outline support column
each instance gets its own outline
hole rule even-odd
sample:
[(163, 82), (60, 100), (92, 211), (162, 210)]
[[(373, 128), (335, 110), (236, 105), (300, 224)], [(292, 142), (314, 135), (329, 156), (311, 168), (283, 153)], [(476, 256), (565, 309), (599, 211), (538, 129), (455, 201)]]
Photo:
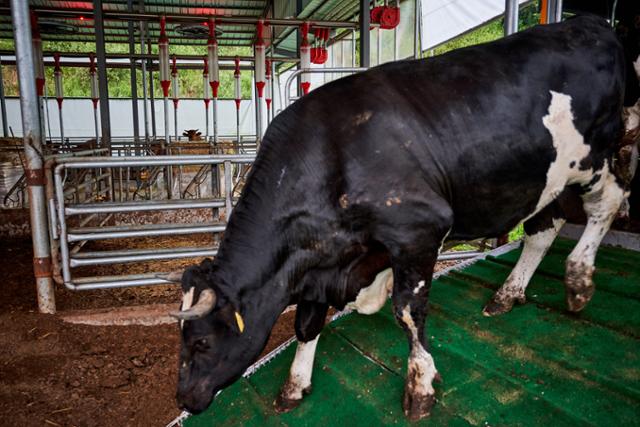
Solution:
[(96, 37), (96, 54), (98, 78), (100, 102), (101, 133), (102, 137), (101, 147), (106, 148), (110, 148), (111, 136), (108, 85), (106, 63), (106, 54), (105, 45), (102, 0), (93, 0), (94, 14), (94, 21)]
[(52, 278), (51, 260), (44, 181), (44, 176), (42, 146), (42, 137), (38, 104), (32, 101), (38, 98), (36, 92), (30, 17), (29, 13), (28, 2), (21, 0), (11, 0), (11, 9), (16, 55), (16, 60), (20, 92), (20, 102), (22, 118), (23, 140), (26, 165), (25, 173), (29, 200), (30, 218), (32, 233), (34, 273), (36, 281), (39, 312), (52, 314), (56, 312), (54, 289)]
[[(143, 95), (143, 110), (144, 126), (145, 142), (148, 143), (149, 139), (149, 121), (147, 93), (147, 74), (146, 70), (147, 66), (147, 61), (143, 59), (141, 61), (141, 79)], [(146, 24), (141, 20), (139, 24), (140, 28), (140, 53), (143, 54), (145, 53), (145, 40)], [(139, 5), (140, 13), (144, 13), (144, 0), (139, 0)]]
[(421, 33), (420, 29), (421, 15), (421, 5), (420, 0), (415, 0), (414, 19), (414, 59), (417, 59), (421, 57)]
[(554, 13), (554, 22), (558, 23), (562, 21), (563, 0), (555, 0), (554, 3), (555, 8)]
[[(157, 128), (156, 123), (155, 104), (154, 84), (153, 71), (153, 60), (149, 59), (147, 70), (148, 72), (149, 92), (151, 119), (152, 134), (154, 142), (156, 141), (157, 137)], [(151, 41), (149, 38), (147, 41), (147, 51), (148, 55), (152, 55), (152, 50)]]
[(519, 9), (518, 0), (505, 0), (504, 30), (504, 35), (507, 36), (516, 33), (518, 30), (518, 23)]
[(557, 22), (555, 20), (555, 11), (556, 9), (555, 4), (556, 4), (555, 0), (545, 0), (547, 1), (542, 3), (542, 7), (545, 7), (546, 20), (545, 24), (553, 23)]
[(360, 19), (359, 23), (360, 39), (360, 67), (370, 67), (370, 0), (360, 0)]
[(2, 118), (2, 124), (3, 134), (4, 138), (9, 137), (7, 118), (6, 102), (4, 90), (4, 86), (2, 69), (2, 65), (0, 60), (0, 106)]
[[(138, 100), (137, 87), (136, 62), (130, 57), (130, 80), (131, 88), (132, 110), (134, 142), (138, 143), (140, 135), (139, 128), (139, 121)], [(134, 21), (128, 21), (128, 32), (129, 52), (130, 56), (135, 54), (134, 25)], [(128, 11), (133, 13), (133, 0), (128, 0)]]

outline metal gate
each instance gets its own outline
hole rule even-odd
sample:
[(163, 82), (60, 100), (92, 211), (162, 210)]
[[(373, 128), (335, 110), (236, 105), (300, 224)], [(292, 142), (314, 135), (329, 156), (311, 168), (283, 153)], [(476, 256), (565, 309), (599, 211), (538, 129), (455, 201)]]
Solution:
[[(217, 245), (176, 248), (143, 248), (115, 250), (82, 250), (85, 243), (100, 240), (179, 235), (203, 233), (222, 233), (226, 226), (226, 221), (237, 199), (233, 192), (242, 182), (242, 173), (254, 161), (255, 155), (236, 155), (145, 156), (74, 158), (59, 159), (53, 168), (54, 205), (55, 212), (50, 212), (52, 240), (59, 246), (59, 263), (54, 262), (54, 276), (70, 290), (89, 290), (163, 284), (171, 283), (161, 277), (165, 272), (153, 272), (113, 276), (101, 276), (79, 277), (73, 274), (73, 269), (78, 267), (200, 257), (215, 256), (217, 252)], [(210, 167), (212, 182), (220, 175), (219, 187), (211, 191), (211, 197), (188, 199), (172, 199), (170, 193), (164, 199), (114, 201), (113, 193), (119, 186), (121, 194), (124, 185), (130, 185), (122, 177), (142, 176), (156, 169), (168, 170), (197, 165)], [(143, 212), (182, 210), (180, 209), (212, 209), (214, 221), (202, 223), (167, 223), (135, 224), (116, 222), (112, 225), (104, 225), (110, 221), (104, 219), (110, 215), (124, 215)], [(100, 198), (78, 201), (77, 197), (70, 199), (65, 183), (67, 177), (80, 170), (107, 171), (111, 179), (111, 201), (105, 201)], [(103, 215), (103, 221), (96, 226), (88, 226), (85, 219)]]

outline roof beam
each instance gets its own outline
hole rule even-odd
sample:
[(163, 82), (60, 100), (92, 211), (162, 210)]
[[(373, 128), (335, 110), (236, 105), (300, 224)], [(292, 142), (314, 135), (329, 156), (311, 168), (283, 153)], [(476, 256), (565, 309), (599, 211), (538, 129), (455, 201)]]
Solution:
[[(105, 55), (106, 59), (122, 59), (145, 60), (157, 60), (159, 56), (152, 54), (140, 54), (136, 53), (132, 54), (124, 53), (106, 53)], [(88, 58), (89, 52), (84, 53), (80, 52), (53, 52), (50, 51), (42, 53), (45, 58), (53, 58), (54, 53), (58, 53), (61, 58)], [(202, 60), (205, 55), (191, 55), (171, 54), (179, 60)], [(274, 57), (273, 60), (280, 62), (297, 62), (299, 58), (283, 57)], [(236, 56), (234, 55), (219, 55), (219, 61), (233, 61)], [(14, 51), (4, 50), (0, 50), (0, 56), (10, 56), (14, 55)], [(240, 56), (241, 61), (251, 62), (255, 61), (253, 56)]]
[[(181, 22), (201, 22), (203, 18), (211, 16), (211, 14), (190, 15), (129, 12), (122, 12), (104, 11), (104, 19), (124, 21), (131, 20), (155, 21), (159, 20), (161, 16), (165, 16), (168, 21)], [(316, 27), (331, 28), (358, 28), (358, 22), (348, 21), (320, 21), (309, 19), (283, 18), (269, 19), (269, 25), (276, 26), (297, 26), (309, 21)], [(58, 16), (68, 17), (79, 16), (89, 17), (94, 16), (94, 12), (90, 10), (80, 9), (32, 8), (37, 14), (51, 18)], [(245, 17), (215, 16), (216, 23), (221, 25), (230, 24), (238, 25), (241, 24), (256, 24), (260, 17)], [(5, 13), (10, 13), (10, 9), (6, 7), (0, 7), (0, 12)]]

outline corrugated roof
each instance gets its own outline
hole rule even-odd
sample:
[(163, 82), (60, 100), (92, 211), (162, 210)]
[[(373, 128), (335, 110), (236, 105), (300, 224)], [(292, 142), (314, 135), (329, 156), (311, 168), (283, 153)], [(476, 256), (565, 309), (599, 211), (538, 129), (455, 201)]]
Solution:
[[(206, 39), (180, 35), (175, 28), (187, 21), (179, 16), (187, 16), (191, 24), (194, 16), (203, 16), (203, 24), (208, 16), (217, 16), (251, 18), (267, 17), (270, 0), (146, 0), (142, 1), (132, 0), (133, 12), (172, 16), (167, 22), (167, 30), (171, 45), (206, 45)], [(40, 10), (39, 20), (47, 22), (50, 27), (63, 26), (76, 32), (71, 34), (57, 33), (43, 29), (42, 38), (46, 41), (64, 41), (95, 42), (95, 38), (92, 15), (94, 3), (90, 0), (69, 1), (55, 0), (29, 0), (29, 5), (36, 10)], [(276, 18), (294, 17), (313, 20), (326, 20), (341, 21), (351, 19), (358, 9), (358, 0), (308, 0), (302, 2), (302, 11), (296, 14), (295, 7), (296, 2), (284, 2), (276, 0)], [(116, 14), (130, 12), (127, 0), (103, 0), (103, 9), (105, 13), (105, 34), (107, 43), (128, 43), (128, 21)], [(222, 32), (218, 39), (220, 45), (233, 46), (250, 46), (255, 36), (255, 26), (221, 23), (217, 26)], [(0, 39), (13, 39), (13, 31), (8, 0), (0, 0)], [(296, 39), (293, 29), (285, 29), (276, 32), (277, 38), (282, 44), (281, 49), (294, 53), (296, 49)], [(159, 37), (159, 22), (152, 20), (148, 22), (148, 37), (153, 43)], [(140, 38), (140, 27), (135, 20), (134, 37), (138, 43)], [(87, 15), (82, 17), (78, 14), (87, 10)], [(60, 14), (66, 11), (74, 14), (68, 15)]]
[[(258, 18), (264, 16), (268, 2), (263, 0), (144, 0), (142, 9), (138, 0), (133, 0), (133, 12), (173, 16), (177, 18), (167, 20), (167, 31), (171, 44), (188, 45), (206, 45), (206, 39), (182, 35), (176, 31), (176, 27), (188, 21), (179, 19), (180, 15), (191, 18), (188, 22), (193, 23), (193, 17), (202, 15), (204, 23), (209, 16), (227, 16), (249, 18)], [(49, 0), (29, 0), (29, 4), (33, 9), (42, 11), (38, 14), (39, 21), (45, 21), (50, 24), (63, 25), (77, 32), (70, 34), (60, 34), (42, 29), (42, 38), (46, 41), (66, 41), (95, 42), (94, 26), (92, 16), (93, 2), (89, 0), (71, 1)], [(129, 13), (128, 0), (106, 0), (102, 2), (105, 14), (105, 39), (107, 43), (128, 43), (128, 21), (119, 18), (112, 13)], [(222, 32), (218, 39), (220, 45), (245, 46), (252, 44), (255, 34), (255, 25), (219, 24), (219, 28)], [(13, 37), (13, 32), (8, 1), (0, 2), (3, 7), (0, 16), (0, 38), (9, 39)], [(159, 35), (159, 22), (148, 21), (148, 37), (154, 43)], [(139, 42), (140, 30), (136, 20), (134, 28), (134, 39)], [(86, 17), (76, 14), (84, 10), (88, 11)], [(74, 15), (60, 15), (65, 11), (74, 12)], [(57, 13), (48, 13), (48, 9)]]

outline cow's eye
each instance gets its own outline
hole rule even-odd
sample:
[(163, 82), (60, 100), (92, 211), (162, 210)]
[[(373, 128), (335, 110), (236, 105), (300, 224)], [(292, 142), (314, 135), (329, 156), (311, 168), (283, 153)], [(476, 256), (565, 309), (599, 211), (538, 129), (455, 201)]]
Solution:
[(206, 338), (202, 338), (194, 342), (194, 343), (193, 347), (195, 351), (205, 351), (209, 348), (209, 344), (207, 339)]

